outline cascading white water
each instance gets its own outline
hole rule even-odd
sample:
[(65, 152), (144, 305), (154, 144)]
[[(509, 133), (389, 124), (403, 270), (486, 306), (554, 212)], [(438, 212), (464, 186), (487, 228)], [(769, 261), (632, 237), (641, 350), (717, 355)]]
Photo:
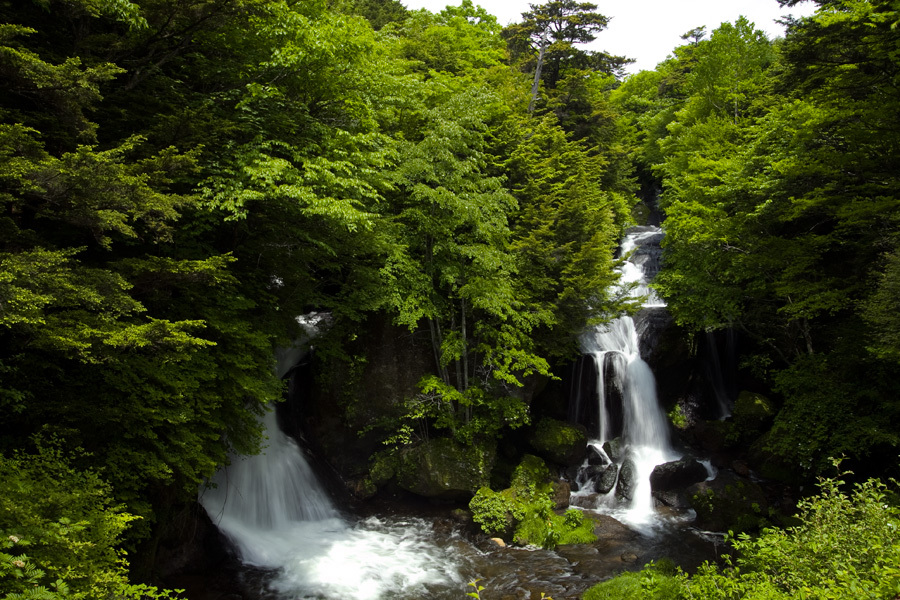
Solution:
[[(655, 465), (681, 458), (670, 445), (668, 422), (657, 399), (655, 378), (650, 368), (640, 355), (639, 339), (633, 319), (629, 316), (623, 316), (582, 336), (580, 341), (583, 352), (594, 357), (598, 374), (599, 426), (591, 443), (603, 455), (602, 446), (613, 433), (610, 426), (610, 408), (607, 404), (606, 391), (609, 378), (622, 395), (622, 441), (624, 445), (624, 457), (630, 458), (635, 467), (635, 484), (630, 502), (622, 503), (616, 500), (614, 491), (610, 491), (599, 503), (614, 513), (617, 518), (642, 530), (653, 524), (654, 511), (649, 479)], [(653, 227), (641, 227), (630, 230), (622, 244), (622, 254), (628, 258), (621, 268), (620, 284), (632, 297), (645, 299), (642, 305), (645, 309), (663, 307), (664, 303), (649, 286), (642, 264), (647, 258), (646, 254), (636, 257), (630, 253), (649, 239), (660, 237), (660, 229)]]
[[(279, 429), (274, 409), (263, 417), (262, 425), (268, 441), (262, 453), (252, 456), (234, 456), (228, 466), (219, 470), (200, 494), (199, 500), (212, 520), (232, 543), (244, 564), (273, 571), (273, 576), (267, 585), (274, 597), (295, 600), (302, 598), (353, 600), (404, 599), (445, 596), (433, 593), (435, 589), (459, 590), (466, 587), (456, 557), (450, 549), (436, 546), (431, 540), (432, 532), (426, 523), (415, 520), (399, 522), (370, 518), (353, 524), (341, 517), (295, 441)], [(328, 318), (319, 315), (308, 315), (297, 319), (307, 330), (309, 337), (278, 353), (277, 375), (284, 376), (308, 351), (308, 341), (315, 336), (315, 328)]]
[(450, 586), (460, 589), (466, 587), (454, 558), (448, 550), (439, 548), (430, 542), (430, 529), (424, 524), (411, 521), (399, 524), (372, 518), (351, 525), (339, 515), (295, 442), (278, 428), (273, 410), (264, 417), (269, 444), (260, 455), (234, 458), (231, 465), (219, 471), (211, 481), (215, 486), (201, 492), (200, 501), (213, 521), (233, 544), (243, 563), (277, 572), (269, 584), (270, 590), (282, 598), (313, 598), (371, 600), (383, 598), (414, 598), (428, 596), (431, 586)]

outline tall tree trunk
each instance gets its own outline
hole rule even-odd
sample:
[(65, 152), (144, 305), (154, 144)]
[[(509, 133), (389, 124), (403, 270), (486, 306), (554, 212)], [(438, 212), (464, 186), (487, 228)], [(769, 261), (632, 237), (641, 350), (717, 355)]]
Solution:
[(539, 86), (547, 38), (547, 29), (545, 29), (542, 35), (541, 44), (539, 52), (533, 84), (531, 92), (531, 100), (528, 109), (529, 114), (532, 114), (537, 100)]
[(462, 371), (463, 375), (463, 390), (467, 390), (469, 387), (468, 374), (468, 355), (467, 338), (466, 315), (466, 302), (464, 298), (461, 301), (461, 327), (462, 349), (462, 353), (463, 367)]

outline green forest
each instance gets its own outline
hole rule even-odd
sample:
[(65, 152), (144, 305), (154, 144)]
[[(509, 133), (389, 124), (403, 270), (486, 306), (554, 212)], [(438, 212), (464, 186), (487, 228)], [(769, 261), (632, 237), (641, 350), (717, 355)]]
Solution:
[[(771, 416), (760, 429), (734, 434), (766, 468), (764, 475), (806, 486), (794, 520), (732, 539), (736, 559), (689, 575), (662, 564), (600, 585), (585, 598), (900, 598), (900, 518), (895, 487), (900, 443), (900, 6), (898, 0), (815, 0), (815, 15), (788, 21), (784, 38), (771, 39), (745, 19), (690, 31), (657, 70), (625, 75), (628, 58), (583, 48), (611, 24), (595, 4), (556, 0), (534, 5), (507, 28), (470, 0), (437, 13), (407, 10), (398, 0), (0, 0), (0, 599), (176, 598), (154, 576), (154, 558), (165, 528), (231, 454), (254, 453), (264, 442), (258, 417), (284, 396), (285, 384), (275, 375), (275, 350), (305, 335), (298, 315), (329, 313), (331, 325), (318, 344), (316, 360), (349, 373), (367, 360), (353, 343), (382, 322), (426, 340), (428, 369), (415, 395), (378, 416), (366, 434), (394, 451), (439, 439), (462, 449), (496, 445), (533, 422), (527, 390), (537, 381), (556, 381), (579, 352), (577, 338), (585, 329), (637, 308), (617, 286), (618, 243), (627, 227), (645, 222), (651, 203), (664, 215), (664, 266), (654, 284), (686, 338), (728, 329), (742, 335), (741, 382), (771, 400)], [(353, 403), (334, 405), (335, 419), (352, 420)], [(371, 486), (388, 452), (372, 458)]]

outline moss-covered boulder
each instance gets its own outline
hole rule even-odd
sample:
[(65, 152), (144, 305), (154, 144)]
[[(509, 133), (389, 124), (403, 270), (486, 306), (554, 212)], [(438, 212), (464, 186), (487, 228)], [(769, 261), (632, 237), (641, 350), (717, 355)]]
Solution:
[(405, 449), (399, 453), (395, 477), (398, 487), (427, 498), (460, 499), (470, 498), (480, 488), (489, 484), (491, 470), (496, 459), (496, 450), (494, 441), (482, 441), (465, 446), (447, 438), (436, 438), (410, 449)]
[(723, 470), (713, 481), (702, 482), (688, 488), (687, 493), (690, 499), (691, 506), (696, 512), (696, 527), (716, 531), (753, 532), (769, 524), (768, 519), (768, 505), (765, 493), (760, 486), (753, 482), (739, 477)]
[(579, 464), (584, 458), (587, 448), (587, 433), (584, 426), (565, 422), (549, 418), (545, 418), (540, 420), (529, 438), (529, 443), (538, 455), (554, 463), (565, 466)]

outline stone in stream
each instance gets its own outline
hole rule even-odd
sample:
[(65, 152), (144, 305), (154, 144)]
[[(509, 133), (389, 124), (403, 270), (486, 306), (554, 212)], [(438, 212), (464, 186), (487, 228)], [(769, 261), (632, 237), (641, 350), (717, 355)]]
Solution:
[(609, 493), (615, 486), (618, 478), (619, 470), (615, 464), (610, 464), (605, 470), (599, 479), (595, 480), (595, 489), (598, 493), (605, 494)]
[(615, 494), (617, 499), (630, 501), (633, 500), (635, 488), (637, 484), (637, 467), (631, 458), (626, 458), (619, 470), (616, 486)]
[(607, 465), (610, 461), (599, 449), (592, 445), (589, 445), (587, 449), (587, 460), (589, 465), (594, 466), (600, 466)]
[(605, 442), (602, 447), (608, 458), (617, 463), (622, 457), (622, 453), (623, 449), (621, 439), (616, 437), (615, 439)]
[(650, 476), (651, 489), (655, 492), (668, 491), (687, 487), (693, 484), (704, 481), (708, 475), (706, 468), (693, 458), (684, 458), (679, 460), (665, 463), (656, 466)]

